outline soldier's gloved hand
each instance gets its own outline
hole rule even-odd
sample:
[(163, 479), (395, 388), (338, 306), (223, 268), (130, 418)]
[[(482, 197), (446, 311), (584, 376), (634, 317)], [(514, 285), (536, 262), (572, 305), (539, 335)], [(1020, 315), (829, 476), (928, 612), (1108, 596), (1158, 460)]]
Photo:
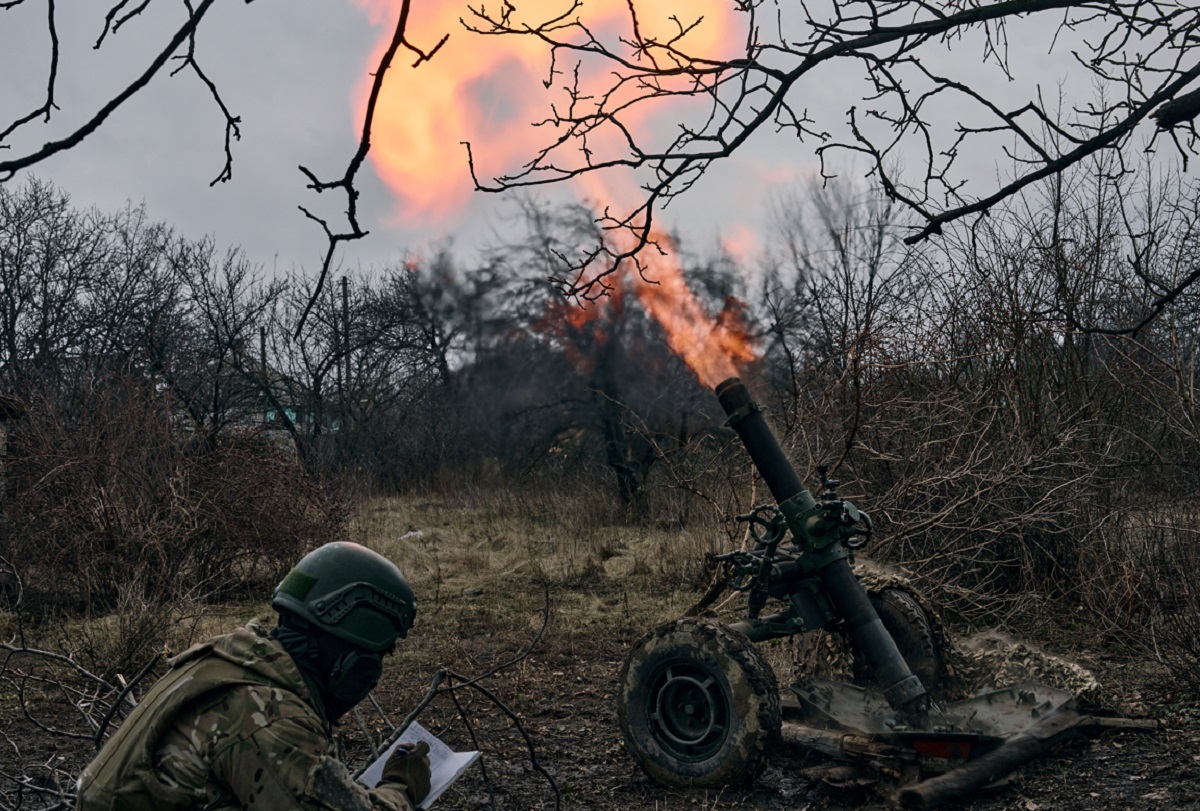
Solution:
[(414, 807), (424, 799), (430, 790), (430, 764), (428, 755), (429, 745), (423, 741), (415, 744), (401, 744), (385, 762), (382, 781), (403, 785), (408, 796)]

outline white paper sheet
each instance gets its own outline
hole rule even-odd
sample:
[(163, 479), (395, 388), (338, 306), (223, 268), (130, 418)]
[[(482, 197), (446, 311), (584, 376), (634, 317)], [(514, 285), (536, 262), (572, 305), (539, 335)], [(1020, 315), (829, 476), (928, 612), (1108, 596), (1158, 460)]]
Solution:
[(358, 781), (369, 787), (375, 787), (382, 779), (384, 765), (391, 754), (401, 744), (410, 744), (423, 741), (429, 745), (430, 771), (430, 779), (431, 787), (428, 796), (416, 807), (423, 810), (430, 808), (436, 800), (480, 755), (479, 751), (456, 752), (451, 749), (442, 741), (419, 724), (414, 721), (400, 738), (390, 747), (359, 776)]

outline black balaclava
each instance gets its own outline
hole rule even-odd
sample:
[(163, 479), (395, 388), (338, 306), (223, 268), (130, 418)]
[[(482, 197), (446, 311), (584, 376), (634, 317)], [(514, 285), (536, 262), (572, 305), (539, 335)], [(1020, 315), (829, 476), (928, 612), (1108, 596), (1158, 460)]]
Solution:
[(289, 612), (280, 612), (279, 625), (271, 633), (289, 653), (311, 689), (315, 688), (324, 707), (326, 717), (331, 722), (336, 722), (369, 694), (379, 681), (382, 671), (382, 654), (367, 650), (327, 632)]

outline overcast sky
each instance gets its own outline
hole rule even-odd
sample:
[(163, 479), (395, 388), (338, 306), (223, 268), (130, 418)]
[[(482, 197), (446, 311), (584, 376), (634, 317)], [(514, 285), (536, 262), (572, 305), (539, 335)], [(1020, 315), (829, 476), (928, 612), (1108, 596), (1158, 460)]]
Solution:
[[(340, 176), (356, 146), (359, 121), (354, 103), (379, 40), (391, 30), (373, 26), (363, 3), (385, 6), (384, 0), (259, 0), (215, 3), (198, 36), (198, 59), (242, 121), (242, 141), (236, 144), (233, 181), (208, 187), (222, 167), (223, 119), (195, 75), (160, 76), (81, 145), (31, 170), (65, 189), (77, 204), (112, 209), (144, 201), (152, 218), (169, 222), (189, 236), (212, 235), (222, 245), (241, 245), (252, 259), (270, 268), (318, 267), (326, 245), (323, 234), (296, 209), (302, 203), (332, 217), (343, 207), (343, 197), (328, 192), (321, 200), (305, 189), (299, 163), (328, 178)], [(92, 49), (109, 3), (93, 0), (57, 5), (62, 54), (57, 91), (59, 107), (50, 124), (30, 124), (10, 140), (13, 156), (69, 132), (146, 66), (184, 16), (181, 4), (156, 2), (97, 50)], [(762, 137), (736, 159), (718, 164), (684, 200), (668, 209), (662, 218), (701, 250), (715, 247), (719, 235), (744, 243), (749, 232), (761, 234), (772, 197), (817, 169), (811, 147), (783, 137)], [(347, 266), (379, 266), (451, 238), (466, 251), (512, 234), (503, 199), (475, 193), (460, 210), (429, 217), (399, 204), (369, 163), (359, 175), (363, 224), (373, 234), (347, 247), (340, 259)], [(45, 90), (48, 50), (44, 3), (29, 0), (0, 14), (0, 113), (5, 123), (39, 105)], [(1071, 75), (1065, 47), (1047, 56), (1048, 36), (1016, 37), (1014, 100), (1039, 82), (1050, 91)], [(803, 89), (802, 106), (841, 122), (854, 87), (839, 86), (828, 69)], [(999, 72), (979, 66), (978, 45), (965, 43), (939, 57), (949, 69), (1003, 83)], [(446, 183), (470, 186), (464, 151), (438, 168)], [(452, 41), (464, 48), (438, 57), (469, 60), (472, 49), (491, 45), (461, 30), (451, 30)], [(992, 154), (966, 157), (983, 191), (995, 172)], [(508, 77), (482, 85), (498, 116), (505, 116)], [(414, 72), (401, 60), (397, 83), (413, 81)], [(403, 95), (390, 99), (392, 105), (423, 103)], [(530, 156), (540, 133), (530, 127)]]

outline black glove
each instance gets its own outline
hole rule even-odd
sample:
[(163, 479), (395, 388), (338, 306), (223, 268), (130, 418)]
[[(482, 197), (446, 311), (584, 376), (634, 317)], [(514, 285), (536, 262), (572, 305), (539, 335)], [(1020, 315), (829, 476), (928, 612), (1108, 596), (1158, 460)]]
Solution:
[(415, 744), (401, 744), (388, 759), (384, 766), (382, 781), (402, 785), (414, 808), (426, 797), (430, 789), (430, 764), (428, 755), (429, 745), (423, 741)]

